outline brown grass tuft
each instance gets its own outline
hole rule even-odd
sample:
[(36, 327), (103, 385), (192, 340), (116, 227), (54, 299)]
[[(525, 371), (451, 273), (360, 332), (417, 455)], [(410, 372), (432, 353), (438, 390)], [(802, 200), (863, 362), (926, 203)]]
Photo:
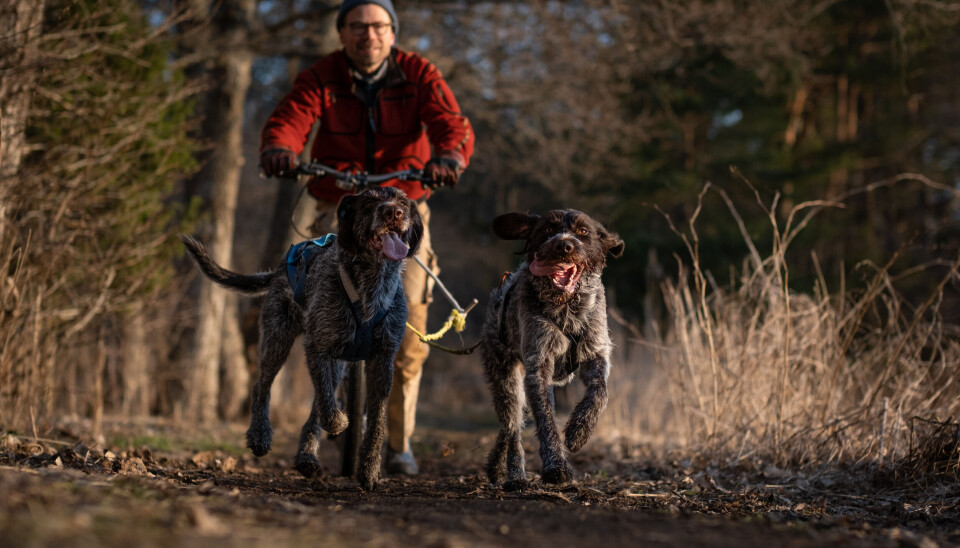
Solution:
[[(840, 204), (812, 201), (792, 208), (783, 227), (775, 217), (776, 201), (766, 210), (774, 236), (772, 253), (764, 260), (756, 249), (729, 197), (716, 188), (738, 223), (751, 252), (732, 287), (719, 287), (699, 265), (695, 214), (686, 233), (675, 229), (687, 244), (691, 262), (682, 262), (680, 279), (661, 284), (667, 315), (665, 334), (649, 328), (639, 341), (640, 355), (623, 355), (611, 374), (611, 405), (603, 424), (606, 435), (665, 443), (667, 447), (696, 449), (731, 464), (757, 458), (783, 466), (873, 462), (882, 465), (911, 456), (923, 462), (941, 462), (931, 457), (921, 457), (909, 446), (911, 427), (903, 417), (954, 417), (960, 407), (960, 345), (955, 327), (944, 324), (939, 313), (945, 285), (956, 278), (960, 260), (954, 262), (924, 304), (910, 309), (899, 294), (889, 273), (896, 257), (883, 267), (865, 263), (858, 266), (870, 279), (863, 292), (831, 294), (822, 278), (811, 295), (791, 292), (785, 254), (790, 243), (817, 211)], [(924, 443), (943, 448), (935, 435)], [(956, 446), (951, 454), (956, 465)]]
[(953, 481), (960, 479), (960, 424), (951, 420), (943, 421), (913, 417), (910, 422), (910, 443), (909, 452), (896, 468), (898, 474), (915, 480), (934, 479)]

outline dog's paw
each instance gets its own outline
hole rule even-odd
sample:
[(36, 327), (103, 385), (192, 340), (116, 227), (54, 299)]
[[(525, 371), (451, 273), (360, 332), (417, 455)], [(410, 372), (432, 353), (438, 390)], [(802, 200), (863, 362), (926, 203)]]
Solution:
[(506, 477), (506, 463), (505, 452), (495, 449), (489, 454), (486, 471), (489, 481), (493, 484), (501, 484)]
[(505, 482), (502, 487), (504, 491), (509, 492), (518, 492), (527, 489), (529, 482), (525, 479), (516, 479)]
[(311, 479), (322, 475), (322, 469), (319, 462), (315, 456), (306, 454), (297, 454), (295, 460), (294, 467), (300, 474), (306, 478)]
[(378, 474), (368, 474), (362, 471), (358, 472), (358, 473), (356, 478), (362, 489), (369, 492), (376, 490), (378, 483)]
[(320, 427), (332, 436), (337, 436), (346, 430), (349, 425), (349, 420), (346, 414), (342, 410), (336, 409), (330, 417), (326, 417)]
[(268, 425), (265, 427), (259, 427), (251, 426), (246, 433), (247, 442), (247, 446), (255, 456), (260, 457), (264, 456), (270, 451), (272, 439), (272, 428)]
[(573, 476), (573, 472), (569, 465), (565, 463), (561, 465), (544, 469), (542, 473), (542, 479), (545, 484), (562, 485), (570, 482)]
[(585, 444), (589, 438), (589, 434), (584, 431), (584, 429), (574, 427), (574, 425), (570, 425), (566, 430), (565, 435), (565, 447), (572, 453), (577, 453)]
[(488, 467), (486, 471), (489, 480), (491, 484), (498, 484), (502, 483), (506, 476), (505, 470), (494, 467)]

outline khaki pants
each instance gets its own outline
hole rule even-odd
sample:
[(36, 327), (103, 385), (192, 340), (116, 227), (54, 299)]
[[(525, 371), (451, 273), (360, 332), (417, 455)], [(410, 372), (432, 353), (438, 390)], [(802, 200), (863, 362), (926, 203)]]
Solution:
[[(423, 366), (431, 348), (423, 342), (408, 328), (395, 358), (393, 383), (388, 402), (387, 426), (390, 448), (398, 452), (410, 451), (410, 439), (415, 427), (416, 407)], [(408, 322), (422, 333), (426, 332), (428, 306), (432, 299), (433, 280), (414, 260), (408, 260), (403, 275), (403, 285), (408, 307)], [(300, 207), (294, 217), (298, 226), (309, 226), (314, 237), (336, 230), (336, 203), (301, 200), (307, 203), (316, 203), (316, 208)], [(435, 273), (439, 273), (435, 254), (432, 249), (429, 225), (430, 210), (426, 202), (420, 202), (417, 208), (423, 220), (424, 231), (417, 257)]]

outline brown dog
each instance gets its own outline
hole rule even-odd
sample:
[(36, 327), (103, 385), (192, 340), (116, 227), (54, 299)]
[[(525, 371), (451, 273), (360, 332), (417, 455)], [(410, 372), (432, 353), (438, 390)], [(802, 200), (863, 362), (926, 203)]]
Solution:
[[(624, 249), (623, 241), (586, 214), (573, 210), (553, 210), (541, 216), (522, 213), (510, 213), (497, 217), (493, 223), (494, 232), (505, 240), (525, 240), (526, 261), (492, 293), (481, 341), (484, 369), (501, 427), (496, 444), (488, 457), (487, 472), (491, 483), (505, 482), (504, 489), (521, 489), (526, 483), (521, 433), (525, 402), (535, 418), (544, 483), (562, 484), (571, 480), (573, 472), (564, 451), (577, 452), (589, 438), (608, 400), (606, 381), (610, 367), (609, 356), (612, 346), (608, 333), (605, 294), (601, 279), (607, 253), (620, 258)], [(578, 373), (586, 387), (585, 395), (573, 411), (566, 426), (564, 447), (551, 403), (551, 385), (564, 385)]]
[(307, 363), (315, 389), (313, 408), (302, 430), (294, 466), (308, 478), (321, 472), (316, 456), (322, 429), (336, 436), (348, 427), (348, 417), (338, 407), (334, 396), (344, 370), (344, 361), (365, 360), (367, 429), (361, 447), (357, 477), (364, 489), (373, 489), (379, 476), (382, 443), (385, 433), (386, 404), (392, 382), (394, 358), (405, 331), (407, 308), (400, 277), (405, 258), (416, 253), (423, 233), (423, 225), (415, 203), (394, 187), (379, 187), (343, 197), (338, 207), (338, 232), (334, 243), (315, 249), (306, 262), (294, 268), (304, 281), (296, 295), (288, 274), (291, 262), (285, 261), (273, 272), (245, 275), (231, 272), (214, 263), (200, 242), (182, 235), (181, 239), (203, 273), (219, 285), (251, 295), (267, 294), (260, 313), (260, 376), (253, 390), (251, 425), (247, 432), (247, 445), (257, 457), (268, 453), (273, 438), (269, 418), (270, 389), (297, 336), (303, 334)]

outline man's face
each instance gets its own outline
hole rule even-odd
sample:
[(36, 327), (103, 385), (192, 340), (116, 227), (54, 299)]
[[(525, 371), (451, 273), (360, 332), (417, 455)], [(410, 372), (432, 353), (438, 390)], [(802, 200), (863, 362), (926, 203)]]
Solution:
[(361, 4), (347, 13), (344, 19), (344, 23), (340, 30), (340, 39), (346, 54), (361, 72), (368, 73), (375, 71), (387, 57), (395, 41), (395, 37), (390, 16), (386, 10), (375, 4)]

